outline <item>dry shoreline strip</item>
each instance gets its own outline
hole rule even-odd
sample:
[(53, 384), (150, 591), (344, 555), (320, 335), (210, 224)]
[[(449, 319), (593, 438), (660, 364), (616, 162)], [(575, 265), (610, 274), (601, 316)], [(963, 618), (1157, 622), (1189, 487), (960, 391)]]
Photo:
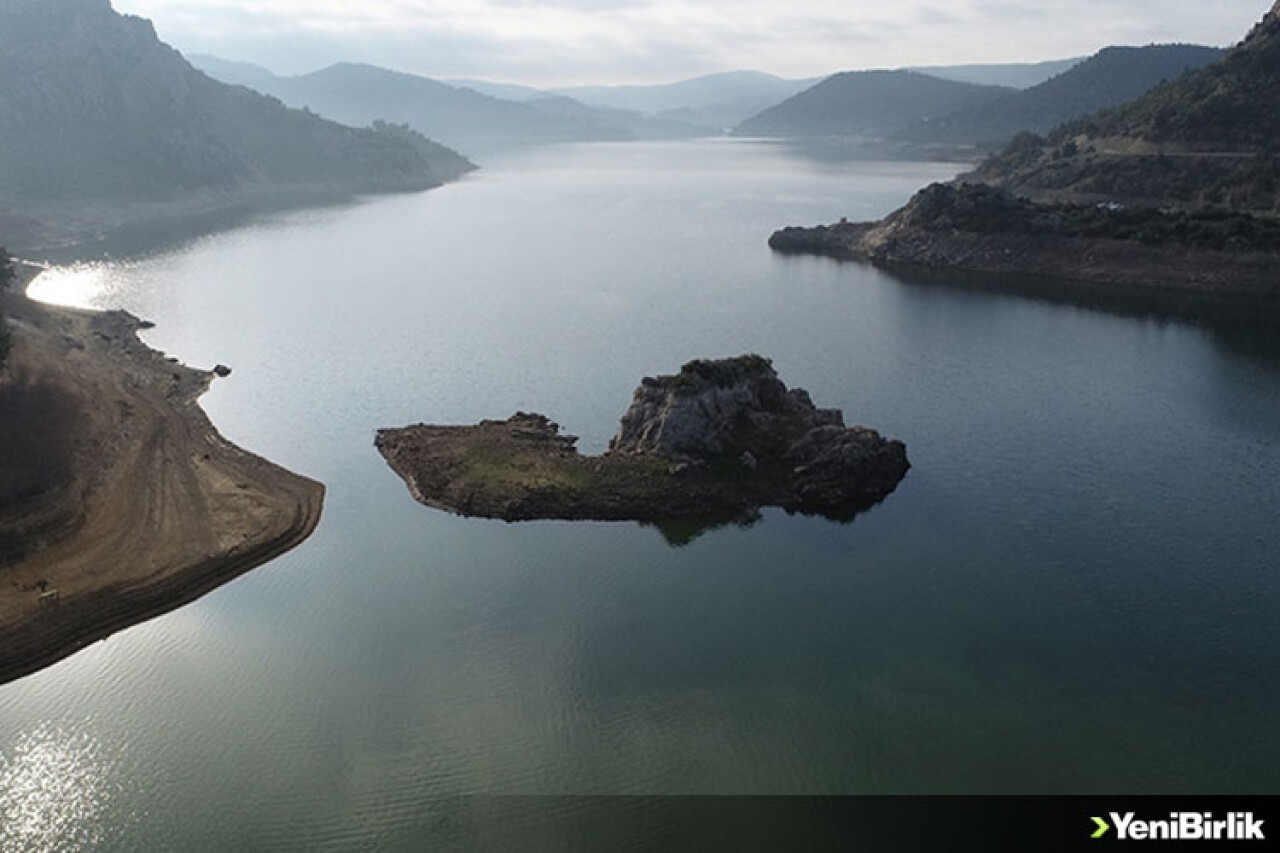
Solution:
[(1, 297), (14, 345), (0, 377), (0, 401), (9, 408), (9, 419), (0, 418), (0, 441), (35, 451), (7, 458), (7, 493), (0, 492), (0, 684), (27, 675), (119, 630), (175, 609), (302, 543), (316, 527), (322, 510), (324, 487), (234, 446), (218, 433), (196, 401), (212, 381), (212, 373), (182, 366), (140, 343), (136, 334), (143, 322), (123, 312), (98, 313), (45, 306), (12, 293)]

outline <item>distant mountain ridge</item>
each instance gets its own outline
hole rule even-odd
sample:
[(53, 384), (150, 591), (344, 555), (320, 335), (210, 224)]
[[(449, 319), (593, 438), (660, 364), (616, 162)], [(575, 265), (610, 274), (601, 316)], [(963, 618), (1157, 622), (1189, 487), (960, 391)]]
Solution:
[(892, 71), (856, 71), (839, 73), (736, 126), (734, 135), (804, 139), (843, 137), (880, 141), (882, 151), (898, 151), (905, 156), (931, 151), (995, 150), (1021, 131), (1045, 132), (1058, 124), (1135, 98), (1161, 82), (1216, 61), (1222, 54), (1221, 49), (1189, 45), (1150, 46), (1141, 48), (1109, 47), (1082, 61), (1066, 60), (1034, 66), (1012, 66), (1020, 71), (1003, 75), (1004, 79), (1033, 76), (1063, 65), (1067, 69), (1025, 90), (963, 82), (940, 75), (1000, 78), (1002, 66), (961, 66)]
[(1274, 148), (1280, 134), (1280, 4), (1278, 0), (1241, 43), (1229, 51), (1219, 63), (1155, 89), (1137, 102), (1090, 118), (1063, 131), (1096, 137), (1125, 137), (1152, 142), (1221, 150), (1255, 151)]
[(1081, 56), (1073, 58), (1027, 63), (972, 64), (944, 66), (914, 66), (903, 69), (959, 82), (965, 82), (980, 85), (999, 85), (1021, 90), (1033, 87), (1069, 70), (1088, 58)]
[(116, 14), (108, 0), (0, 0), (0, 163), (0, 229), (12, 245), (72, 239), (114, 227), (145, 212), (160, 217), (270, 197), (317, 197), (369, 192), (419, 190), (439, 185), (474, 167), (458, 155), (423, 138), (390, 131), (347, 127), (286, 107), (273, 99), (214, 81), (190, 66), (177, 52), (159, 40), (149, 20)]
[(339, 63), (312, 73), (290, 77), (276, 75), (265, 68), (198, 55), (193, 62), (211, 75), (226, 82), (243, 85), (278, 98), (295, 107), (306, 107), (339, 122), (365, 124), (381, 119), (401, 123), (470, 154), (482, 155), (514, 147), (550, 143), (628, 141), (643, 138), (698, 135), (701, 131), (691, 126), (649, 122), (642, 116), (615, 111), (595, 110), (531, 90), (534, 95), (519, 102), (485, 94), (470, 87), (453, 86), (430, 78), (363, 64)]
[(808, 137), (841, 136), (881, 139), (891, 137), (906, 126), (965, 107), (977, 107), (1012, 91), (1003, 87), (981, 86), (947, 80), (912, 71), (855, 71), (838, 73), (741, 123), (734, 130), (732, 135), (742, 137)]
[(1042, 133), (1070, 120), (1132, 100), (1164, 81), (1175, 79), (1185, 72), (1206, 66), (1221, 58), (1224, 51), (1218, 48), (1189, 45), (1152, 45), (1144, 47), (1109, 47), (1042, 83), (1021, 91), (1011, 92), (984, 103), (964, 107), (904, 129), (898, 136), (912, 142), (1002, 145), (1022, 130)]
[(633, 111), (649, 116), (678, 119), (720, 132), (769, 107), (777, 104), (816, 83), (818, 79), (787, 79), (756, 71), (731, 71), (663, 84), (568, 87), (554, 90), (558, 94), (567, 95), (590, 105)]

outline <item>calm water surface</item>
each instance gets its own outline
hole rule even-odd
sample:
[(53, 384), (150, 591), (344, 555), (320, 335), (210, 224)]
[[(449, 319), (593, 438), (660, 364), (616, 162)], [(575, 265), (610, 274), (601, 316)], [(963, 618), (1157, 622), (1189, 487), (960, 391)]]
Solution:
[[(908, 283), (863, 266), (772, 256), (764, 242), (775, 226), (881, 215), (956, 166), (806, 161), (765, 145), (705, 142), (553, 148), (507, 160), (440, 191), (269, 218), (173, 249), (48, 272), (34, 294), (53, 301), (127, 309), (159, 323), (146, 340), (192, 364), (235, 368), (203, 401), (228, 438), (329, 485), (325, 519), (305, 546), (179, 611), (117, 635), (63, 663), (0, 690), (0, 849), (411, 849), (460, 831), (431, 805), (453, 794), (991, 792), (1273, 792), (1280, 788), (1280, 352), (1240, 334), (960, 288)], [(492, 522), (457, 518), (417, 506), (372, 447), (375, 428), (417, 422), (463, 423), (533, 409), (557, 418), (592, 453), (604, 448), (641, 375), (675, 371), (684, 360), (755, 352), (771, 356), (785, 381), (906, 443), (914, 468), (893, 497), (847, 526), (768, 510), (756, 526), (714, 529), (677, 548), (657, 530), (633, 524)]]

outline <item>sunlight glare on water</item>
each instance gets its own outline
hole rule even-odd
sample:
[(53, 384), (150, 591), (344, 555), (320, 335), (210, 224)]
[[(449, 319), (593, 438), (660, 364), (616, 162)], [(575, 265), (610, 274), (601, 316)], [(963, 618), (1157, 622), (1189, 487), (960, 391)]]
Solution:
[(108, 757), (96, 738), (86, 731), (69, 731), (52, 723), (43, 723), (16, 739), (10, 750), (0, 755), (0, 849), (7, 851), (55, 851), (84, 849), (100, 842), (100, 819), (105, 812), (110, 798)]
[(90, 308), (99, 306), (102, 300), (118, 288), (122, 273), (121, 265), (102, 262), (76, 264), (46, 269), (29, 286), (27, 293), (30, 298), (49, 304), (78, 308)]

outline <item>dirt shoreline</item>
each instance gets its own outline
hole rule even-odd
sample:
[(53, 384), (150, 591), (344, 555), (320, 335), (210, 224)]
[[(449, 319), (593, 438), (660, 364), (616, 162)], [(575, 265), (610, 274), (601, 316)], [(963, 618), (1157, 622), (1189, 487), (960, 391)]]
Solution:
[[(0, 479), (0, 644), (0, 683), (9, 682), (56, 662), (117, 631), (171, 611), (302, 543), (315, 529), (323, 507), (324, 487), (234, 446), (219, 434), (197, 402), (214, 377), (212, 373), (183, 366), (142, 344), (135, 333), (145, 324), (124, 312), (99, 313), (46, 306), (11, 292), (0, 297), (14, 343), (0, 379), (8, 419), (0, 418), (1, 439), (18, 448)], [(35, 451), (21, 455), (22, 441)], [(28, 282), (38, 270), (23, 269)]]

